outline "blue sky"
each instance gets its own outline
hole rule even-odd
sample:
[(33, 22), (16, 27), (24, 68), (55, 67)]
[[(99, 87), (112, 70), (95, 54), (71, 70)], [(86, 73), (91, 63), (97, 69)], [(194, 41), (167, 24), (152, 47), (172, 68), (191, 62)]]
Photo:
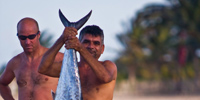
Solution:
[[(106, 47), (104, 53), (99, 60), (113, 60), (117, 57), (118, 53), (116, 51), (122, 50), (123, 48), (117, 40), (115, 35), (125, 31), (124, 27), (122, 23), (129, 24), (130, 19), (135, 16), (136, 12), (141, 9), (146, 5), (152, 3), (160, 3), (162, 4), (167, 2), (164, 0), (97, 0), (67, 0), (31, 0), (33, 1), (27, 0), (0, 0), (0, 46), (1, 50), (0, 55), (0, 66), (3, 64), (8, 62), (12, 57), (23, 51), (21, 47), (18, 39), (16, 36), (16, 25), (19, 20), (25, 17), (31, 17), (37, 20), (39, 24), (40, 30), (41, 31), (47, 30), (48, 34), (54, 36), (53, 41), (54, 41), (61, 35), (64, 28), (59, 18), (58, 13), (59, 8), (63, 13), (69, 20), (73, 22), (78, 20), (87, 14), (91, 10), (93, 11), (91, 16), (87, 23), (83, 27), (87, 25), (92, 25), (94, 24), (99, 26), (103, 29), (105, 36), (105, 45)], [(60, 52), (64, 52), (64, 48), (62, 48)]]

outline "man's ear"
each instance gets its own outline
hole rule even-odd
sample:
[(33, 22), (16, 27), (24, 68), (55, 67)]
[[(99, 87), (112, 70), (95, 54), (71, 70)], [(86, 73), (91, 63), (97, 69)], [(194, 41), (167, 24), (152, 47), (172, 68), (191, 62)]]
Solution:
[(105, 47), (105, 45), (103, 43), (102, 48), (101, 54), (103, 54)]
[(40, 38), (41, 32), (39, 31), (38, 37)]

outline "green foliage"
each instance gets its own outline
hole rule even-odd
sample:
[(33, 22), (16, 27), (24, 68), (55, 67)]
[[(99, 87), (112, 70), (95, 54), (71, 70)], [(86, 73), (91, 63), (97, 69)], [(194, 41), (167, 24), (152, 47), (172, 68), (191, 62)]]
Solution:
[(47, 34), (47, 33), (46, 29), (45, 31), (42, 31), (41, 35), (39, 41), (40, 39), (40, 44), (45, 47), (50, 47), (52, 45), (53, 41), (52, 42), (53, 36), (54, 35)]
[[(131, 20), (131, 29), (117, 36), (119, 40), (125, 48), (125, 50), (121, 52), (121, 56), (115, 61), (120, 69), (126, 67), (129, 73), (131, 69), (135, 74), (137, 79), (142, 80), (172, 80), (189, 79), (194, 78), (198, 71), (194, 71), (199, 66), (193, 62), (195, 61), (199, 62), (199, 56), (195, 53), (200, 47), (200, 28), (199, 30), (200, 24), (200, 0), (167, 0), (171, 5), (162, 5), (154, 4), (146, 6), (143, 10), (138, 11), (137, 16)], [(120, 70), (117, 71), (121, 74)], [(134, 68), (129, 68), (133, 66)]]
[(128, 79), (127, 67), (126, 67), (122, 65), (119, 64), (121, 63), (119, 62), (118, 62), (115, 64), (120, 65), (118, 68), (116, 69), (118, 69), (117, 80), (118, 82), (124, 80), (124, 79)]

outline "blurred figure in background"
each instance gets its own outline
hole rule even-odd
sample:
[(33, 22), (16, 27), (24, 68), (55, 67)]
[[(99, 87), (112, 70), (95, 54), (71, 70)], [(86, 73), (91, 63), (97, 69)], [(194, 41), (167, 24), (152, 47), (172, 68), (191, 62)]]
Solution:
[[(2, 97), (6, 100), (14, 100), (13, 95), (12, 97), (11, 91), (8, 85), (11, 83), (14, 78), (16, 78), (18, 87), (18, 95), (19, 93), (18, 99), (21, 100), (53, 100), (51, 94), (51, 90), (55, 91), (57, 86), (58, 80), (58, 78), (54, 78), (50, 77), (40, 74), (37, 70), (43, 55), (49, 49), (42, 46), (41, 45), (39, 41), (40, 35), (39, 27), (37, 21), (31, 18), (23, 18), (18, 22), (17, 27), (17, 35), (21, 45), (23, 49), (23, 52), (12, 58), (8, 63), (5, 70), (4, 71), (0, 78), (0, 92)], [(61, 66), (63, 57), (63, 53), (57, 53), (54, 60), (52, 61), (54, 62)]]

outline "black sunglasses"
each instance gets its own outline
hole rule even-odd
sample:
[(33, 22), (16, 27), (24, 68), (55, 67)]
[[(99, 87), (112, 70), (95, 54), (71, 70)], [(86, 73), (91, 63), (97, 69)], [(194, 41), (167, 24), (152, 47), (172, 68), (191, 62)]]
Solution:
[(17, 32), (17, 35), (20, 40), (26, 40), (27, 38), (32, 39), (34, 39), (37, 35), (38, 33), (39, 35), (39, 31), (35, 34), (27, 36), (21, 35), (20, 36)]

